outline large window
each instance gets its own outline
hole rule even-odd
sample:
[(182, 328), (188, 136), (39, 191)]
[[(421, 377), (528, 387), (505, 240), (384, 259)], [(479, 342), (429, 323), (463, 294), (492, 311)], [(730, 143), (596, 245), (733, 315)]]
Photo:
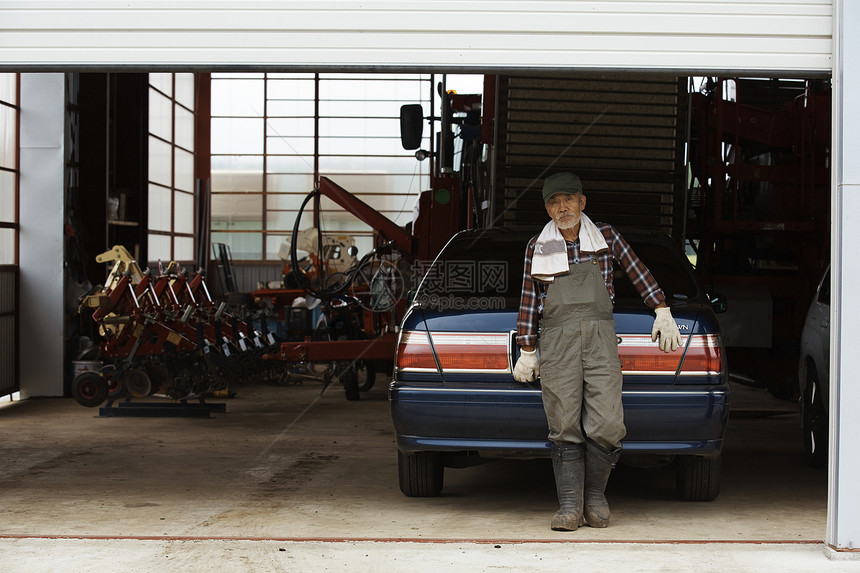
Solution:
[(148, 222), (149, 226), (148, 245), (148, 257), (150, 261), (162, 260), (193, 261), (195, 257), (195, 200), (196, 196), (194, 167), (195, 133), (195, 79), (192, 73), (154, 73), (149, 75), (149, 133)]
[(19, 179), (18, 162), (18, 124), (19, 118), (18, 91), (18, 74), (10, 73), (0, 73), (0, 265), (17, 264), (18, 200), (18, 183)]
[(0, 396), (6, 396), (18, 390), (18, 350), (19, 346), (18, 317), (18, 219), (19, 178), (18, 154), (19, 144), (19, 75), (11, 73), (0, 73)]
[[(235, 260), (275, 260), (282, 242), (288, 241), (300, 206), (320, 175), (328, 177), (398, 224), (410, 223), (417, 194), (429, 185), (429, 162), (418, 162), (412, 152), (401, 149), (399, 115), (401, 104), (423, 104), (426, 116), (430, 114), (431, 75), (274, 74), (221, 74), (212, 74), (212, 241), (229, 244)], [(320, 225), (324, 231), (349, 233), (359, 237), (372, 235), (372, 230), (328, 200), (321, 201)], [(314, 223), (307, 208), (300, 228), (310, 228)]]

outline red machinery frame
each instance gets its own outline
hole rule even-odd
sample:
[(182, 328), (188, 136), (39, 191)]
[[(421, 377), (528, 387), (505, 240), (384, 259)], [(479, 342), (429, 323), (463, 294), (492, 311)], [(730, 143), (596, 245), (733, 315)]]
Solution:
[[(279, 360), (289, 362), (339, 361), (350, 360), (388, 360), (393, 359), (396, 347), (397, 335), (385, 329), (375, 337), (364, 340), (314, 341), (307, 339), (303, 342), (282, 342), (278, 353), (264, 355), (265, 359)], [(390, 242), (393, 248), (404, 255), (405, 259), (410, 262), (415, 261), (417, 239), (398, 225), (374, 209), (369, 205), (327, 177), (321, 176), (319, 182), (317, 193), (328, 198), (361, 221), (375, 230), (381, 243)], [(270, 297), (275, 305), (284, 305), (303, 292), (295, 289), (256, 290), (253, 295), (260, 298)], [(315, 212), (320, 204), (315, 201)]]

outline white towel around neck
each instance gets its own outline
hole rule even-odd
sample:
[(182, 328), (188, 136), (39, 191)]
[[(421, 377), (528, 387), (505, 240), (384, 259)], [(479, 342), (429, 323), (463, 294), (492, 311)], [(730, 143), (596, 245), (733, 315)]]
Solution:
[[(546, 282), (553, 282), (555, 276), (569, 272), (569, 265), (566, 242), (554, 220), (550, 220), (545, 226), (537, 238), (532, 263), (531, 273), (533, 278)], [(608, 246), (602, 234), (592, 220), (582, 212), (579, 236), (581, 253), (595, 253), (607, 249)]]

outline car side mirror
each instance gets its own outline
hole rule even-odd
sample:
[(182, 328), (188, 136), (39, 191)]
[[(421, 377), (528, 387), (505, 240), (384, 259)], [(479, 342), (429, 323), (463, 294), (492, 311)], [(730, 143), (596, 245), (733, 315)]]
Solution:
[(401, 141), (402, 147), (406, 150), (410, 150), (419, 149), (423, 136), (423, 126), (424, 118), (423, 107), (419, 104), (408, 104), (401, 106), (400, 112), (400, 119)]
[(715, 313), (723, 313), (727, 311), (728, 305), (724, 294), (717, 294), (715, 295), (709, 296), (709, 302), (712, 308)]

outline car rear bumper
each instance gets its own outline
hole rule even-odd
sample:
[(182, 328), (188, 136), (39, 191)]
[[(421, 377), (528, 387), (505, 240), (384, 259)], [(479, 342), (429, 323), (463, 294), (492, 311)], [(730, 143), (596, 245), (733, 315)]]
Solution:
[[(483, 456), (520, 458), (549, 456), (551, 444), (547, 439), (547, 427), (539, 388), (518, 386), (513, 388), (428, 386), (402, 385), (395, 381), (390, 388), (391, 411), (398, 447), (403, 452), (427, 451), (476, 453)], [(671, 455), (684, 454), (714, 456), (720, 453), (729, 411), (729, 393), (726, 385), (708, 387), (658, 388), (634, 388), (623, 390), (623, 402), (627, 435), (622, 444), (626, 452)]]
[[(473, 453), (482, 457), (519, 459), (550, 457), (551, 443), (547, 441), (482, 440), (426, 438), (416, 436), (398, 435), (397, 443), (399, 450), (409, 453), (430, 451), (444, 453)], [(708, 457), (720, 455), (723, 439), (717, 440), (661, 442), (639, 442), (623, 441), (623, 453), (629, 453), (664, 455), (694, 455)]]

